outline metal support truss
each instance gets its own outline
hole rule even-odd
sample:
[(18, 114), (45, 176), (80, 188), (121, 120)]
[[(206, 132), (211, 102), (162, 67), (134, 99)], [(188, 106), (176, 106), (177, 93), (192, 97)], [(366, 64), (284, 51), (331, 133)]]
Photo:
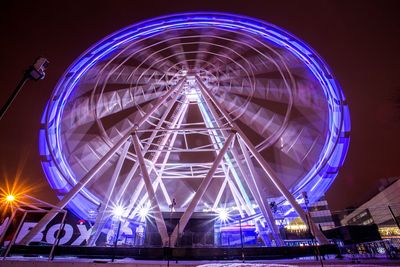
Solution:
[(202, 181), (200, 185), (192, 199), (188, 207), (180, 219), (178, 225), (176, 225), (171, 235), (171, 241), (170, 246), (175, 246), (177, 239), (178, 235), (182, 233), (195, 209), (208, 187), (211, 182), (213, 176), (218, 166), (221, 162), (224, 156), (231, 144), (236, 134), (231, 133), (221, 150), (214, 161), (212, 166), (207, 175)]
[[(134, 165), (131, 169), (123, 183), (123, 184), (117, 194), (117, 202), (119, 202), (126, 190), (134, 175), (138, 169), (139, 165), (138, 161), (136, 161)], [(169, 113), (174, 105), (180, 94), (176, 94), (169, 102), (166, 110), (160, 119), (158, 123), (156, 128), (161, 128), (161, 127), (164, 123)], [(152, 133), (150, 137), (149, 138), (149, 142), (145, 147), (143, 150), (144, 155), (150, 147), (151, 142), (154, 140), (158, 132), (159, 131), (152, 131)], [(142, 179), (141, 181), (140, 179), (138, 187), (143, 187), (144, 183)], [(138, 129), (136, 132), (139, 133)], [(139, 131), (142, 132), (144, 131)]]
[(108, 209), (109, 204), (113, 194), (115, 186), (117, 182), (124, 162), (129, 148), (131, 144), (131, 138), (125, 144), (123, 148), (122, 147), (122, 152), (119, 158), (110, 181), (107, 191), (105, 195), (105, 199), (102, 203), (96, 219), (95, 223), (92, 228), (91, 235), (88, 241), (88, 246), (93, 246), (98, 238), (100, 234), (102, 229), (106, 223), (105, 215), (111, 213)]
[(135, 132), (133, 135), (133, 142), (135, 150), (140, 166), (142, 173), (143, 178), (147, 191), (151, 205), (151, 211), (155, 218), (156, 225), (158, 229), (163, 244), (167, 244), (169, 239), (167, 229), (156, 197), (146, 165), (140, 148), (139, 140)]
[(172, 94), (177, 93), (179, 94), (183, 87), (184, 83), (186, 79), (184, 78), (178, 82), (174, 88), (170, 90), (162, 97), (158, 101), (153, 108), (140, 119), (137, 124), (132, 126), (123, 137), (119, 140), (87, 174), (79, 180), (79, 181), (63, 198), (57, 205), (58, 209), (54, 208), (47, 213), (38, 223), (20, 242), (21, 245), (27, 245), (59, 212), (59, 209), (63, 209), (84, 187), (88, 184), (97, 173), (111, 158), (125, 143), (131, 136), (132, 132), (137, 129), (147, 121), (152, 115)]
[[(268, 202), (262, 196), (259, 190), (258, 191), (259, 184), (257, 181), (258, 176), (255, 170), (253, 163), (247, 150), (245, 146), (244, 146), (239, 139), (239, 143), (249, 170), (250, 172), (250, 177), (246, 175), (245, 178), (253, 195), (256, 199), (257, 202), (263, 215), (266, 219), (268, 225), (278, 246), (282, 246), (283, 242), (280, 237), (278, 233), (279, 233), (276, 223), (273, 219), (273, 215)], [(272, 219), (267, 219), (271, 217)]]
[[(303, 222), (307, 222), (306, 214), (294, 197), (290, 192), (280, 180), (276, 174), (250, 141), (237, 125), (230, 118), (229, 114), (223, 109), (215, 98), (208, 90), (199, 77), (195, 77), (200, 86), (200, 88), (205, 97), (207, 97), (211, 100), (231, 126), (237, 133), (238, 135), (263, 169), (267, 177), (278, 190), (286, 199), (298, 214), (303, 221)], [(328, 241), (321, 231), (314, 225), (316, 239), (322, 244), (328, 244)], [(313, 222), (310, 223), (314, 224)]]
[[(239, 154), (234, 142), (231, 152), (244, 179), (247, 183), (252, 194), (258, 204), (271, 231), (277, 245), (283, 245), (283, 241), (281, 239), (271, 210), (268, 203), (264, 203), (264, 201), (261, 196), (258, 190), (258, 185), (254, 181), (254, 177), (255, 173), (254, 171), (250, 174), (254, 176), (252, 177), (249, 176), (247, 171), (242, 164), (242, 160), (240, 159)], [(214, 117), (215, 121), (219, 128), (223, 129), (223, 125), (220, 119), (209, 98), (206, 97), (206, 88), (204, 84), (199, 80), (198, 81), (199, 87), (203, 94), (203, 96), (208, 108)], [(228, 134), (226, 131), (222, 130), (222, 134), (226, 137)], [(254, 214), (254, 209), (250, 215)], [(268, 241), (264, 240), (265, 244)]]
[[(130, 211), (135, 203), (137, 204), (135, 209), (133, 211), (128, 217), (133, 218), (144, 203), (147, 199), (148, 195), (146, 194), (143, 196), (139, 203), (136, 202), (139, 197), (144, 185), (142, 181), (137, 187), (130, 201), (128, 208)], [(166, 199), (169, 205), (171, 204), (170, 198), (166, 191), (165, 187), (162, 182), (161, 177), (165, 163), (168, 158), (169, 154), (168, 151), (165, 157), (163, 167), (161, 168), (160, 173), (157, 178), (153, 183), (154, 192), (156, 191), (160, 182), (163, 187), (163, 192)], [(174, 127), (177, 123), (180, 124), (183, 118), (182, 114), (187, 110), (187, 106), (183, 104), (177, 116), (173, 120), (170, 127)], [(163, 148), (165, 146), (170, 137), (171, 131), (167, 135), (163, 136), (161, 142), (160, 140), (160, 144)], [(159, 150), (154, 155), (152, 159), (152, 164), (156, 163), (161, 153)], [(176, 137), (176, 133), (172, 136), (171, 142), (173, 142)], [(162, 130), (160, 130), (154, 130), (158, 132)], [(150, 171), (151, 172), (152, 168)]]

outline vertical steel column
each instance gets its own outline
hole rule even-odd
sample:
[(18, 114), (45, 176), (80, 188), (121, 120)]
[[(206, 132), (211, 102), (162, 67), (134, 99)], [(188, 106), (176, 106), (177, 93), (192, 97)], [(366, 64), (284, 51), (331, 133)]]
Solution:
[(167, 230), (161, 211), (155, 194), (147, 168), (142, 154), (140, 148), (139, 140), (135, 131), (132, 136), (133, 136), (133, 142), (134, 146), (138, 159), (142, 173), (144, 182), (146, 186), (147, 191), (151, 205), (151, 208), (154, 212), (155, 221), (160, 235), (164, 246), (168, 241), (168, 234)]
[[(227, 151), (233, 140), (236, 134), (231, 133), (226, 142), (218, 154), (205, 178), (202, 181), (186, 210), (180, 219), (178, 224), (174, 229), (173, 233), (171, 235), (171, 242), (170, 246), (175, 246), (178, 234), (180, 234), (185, 228), (198, 203), (201, 199), (209, 185), (215, 172), (223, 157)], [(177, 226), (180, 225), (179, 231)]]
[(142, 117), (139, 121), (137, 125), (133, 125), (121, 139), (116, 143), (90, 171), (72, 188), (56, 206), (58, 208), (54, 208), (47, 213), (38, 223), (35, 227), (33, 227), (27, 235), (21, 240), (20, 244), (26, 245), (56, 216), (60, 209), (63, 209), (91, 180), (97, 173), (116, 152), (130, 137), (133, 131), (141, 126), (175, 91), (180, 91), (183, 86), (184, 82), (186, 78), (183, 78), (177, 85), (163, 96), (151, 110)]
[[(267, 175), (268, 178), (272, 183), (291, 205), (299, 215), (305, 223), (307, 219), (305, 212), (297, 202), (294, 197), (290, 192), (280, 180), (276, 174), (250, 141), (237, 125), (231, 120), (229, 116), (226, 112), (220, 105), (213, 95), (209, 93), (205, 86), (201, 81), (199, 77), (195, 77), (200, 85), (200, 87), (205, 94), (211, 99), (214, 104), (225, 118), (237, 132), (239, 136), (253, 155), (264, 171)], [(329, 242), (320, 230), (316, 226), (315, 228), (316, 230), (315, 235), (318, 241), (322, 244), (328, 244)]]

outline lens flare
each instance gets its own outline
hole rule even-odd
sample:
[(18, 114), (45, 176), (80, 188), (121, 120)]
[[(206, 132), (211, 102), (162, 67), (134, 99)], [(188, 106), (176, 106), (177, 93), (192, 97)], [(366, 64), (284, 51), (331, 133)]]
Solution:
[(225, 222), (229, 221), (230, 218), (228, 210), (227, 210), (223, 208), (223, 209), (218, 210), (218, 217), (221, 222)]
[(11, 195), (7, 195), (5, 198), (5, 199), (7, 202), (11, 202), (15, 201), (16, 197), (15, 199), (15, 196), (10, 194)]
[(124, 215), (125, 209), (125, 208), (121, 206), (116, 206), (113, 211), (114, 216), (118, 217), (122, 217), (123, 213)]

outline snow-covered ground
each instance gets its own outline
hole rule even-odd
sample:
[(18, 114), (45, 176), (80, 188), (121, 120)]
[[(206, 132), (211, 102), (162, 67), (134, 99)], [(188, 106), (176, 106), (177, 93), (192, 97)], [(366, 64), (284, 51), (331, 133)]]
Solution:
[[(273, 264), (261, 263), (254, 264), (248, 263), (213, 263), (211, 264), (206, 264), (196, 266), (198, 267), (295, 267), (300, 266), (298, 267), (315, 266), (321, 266), (319, 265), (303, 265), (305, 264), (297, 265), (277, 264), (271, 263)], [(325, 263), (324, 266), (335, 267), (341, 267), (345, 266), (350, 267), (372, 267), (391, 266), (398, 266), (397, 264), (395, 265), (381, 265), (361, 264), (347, 264), (333, 265)]]
[(210, 264), (205, 264), (197, 266), (198, 267), (294, 267), (298, 265), (277, 264), (274, 264), (258, 263), (253, 264), (251, 263), (214, 263)]

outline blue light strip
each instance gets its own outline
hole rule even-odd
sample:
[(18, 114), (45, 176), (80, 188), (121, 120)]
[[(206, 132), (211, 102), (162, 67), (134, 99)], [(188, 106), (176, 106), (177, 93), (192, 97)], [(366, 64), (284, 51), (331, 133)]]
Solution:
[[(310, 191), (309, 198), (311, 203), (315, 201), (327, 190), (337, 174), (339, 168), (343, 163), (349, 144), (350, 120), (349, 111), (339, 85), (332, 77), (331, 72), (322, 59), (307, 45), (294, 36), (282, 29), (259, 20), (237, 15), (222, 13), (187, 13), (167, 16), (145, 21), (128, 27), (105, 38), (83, 53), (67, 70), (56, 86), (44, 112), (42, 120), (43, 127), (40, 131), (39, 141), (40, 153), (43, 157), (42, 166), (51, 186), (58, 192), (60, 197), (67, 191), (72, 188), (71, 181), (75, 184), (77, 180), (62, 152), (61, 137), (61, 117), (66, 103), (80, 79), (93, 65), (110, 55), (122, 46), (130, 42), (154, 35), (166, 30), (194, 27), (203, 27), (207, 26), (231, 29), (245, 32), (259, 36), (276, 45), (285, 48), (306, 64), (321, 85), (328, 102), (329, 110), (329, 132), (322, 154), (312, 169), (292, 191), (296, 196), (303, 191)], [(97, 208), (99, 200), (87, 190), (83, 190), (68, 206), (84, 219), (89, 211)]]

